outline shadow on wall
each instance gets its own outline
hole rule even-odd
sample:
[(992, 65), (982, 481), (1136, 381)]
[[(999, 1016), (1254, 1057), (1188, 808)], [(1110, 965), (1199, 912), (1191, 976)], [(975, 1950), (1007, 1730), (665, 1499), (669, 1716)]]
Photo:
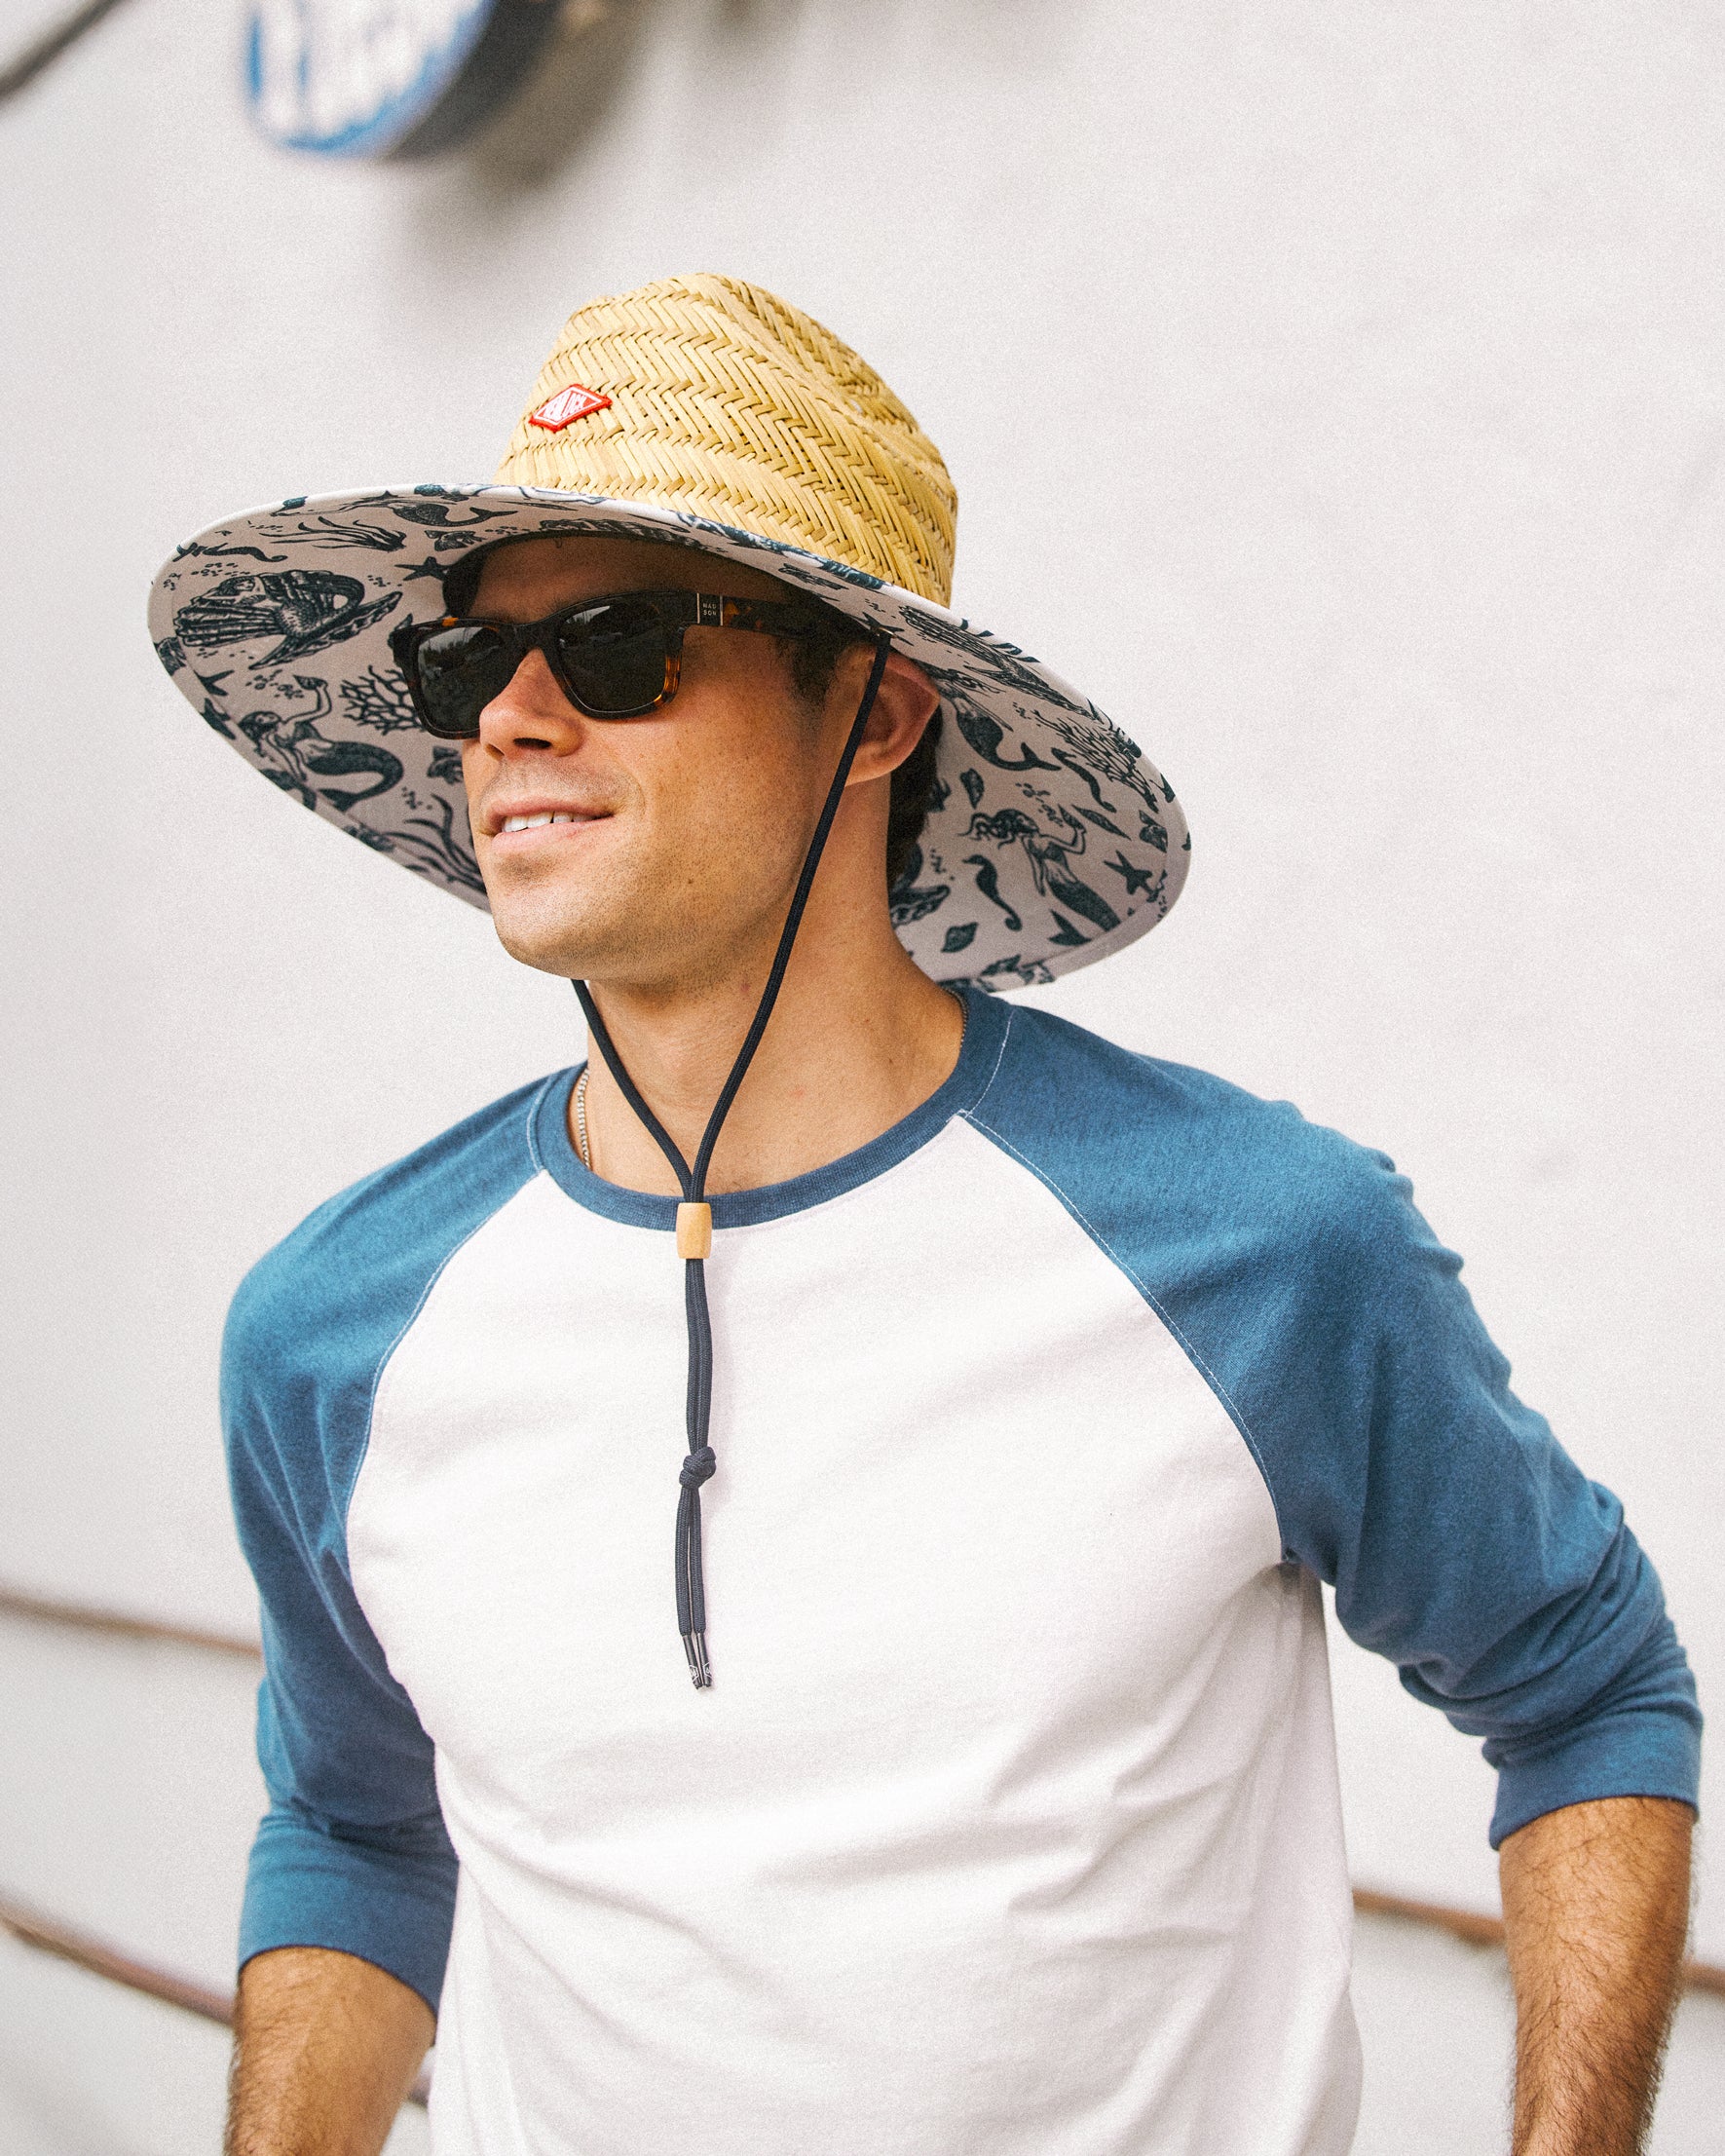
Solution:
[(522, 92), (469, 142), (441, 162), (463, 197), (481, 208), (502, 208), (545, 187), (576, 157), (615, 98), (641, 40), (651, 0), (566, 0), (561, 23), (550, 49)]
[[(562, 20), (550, 49), (523, 92), (463, 148), (440, 162), (465, 214), (504, 209), (548, 186), (578, 158), (628, 78), (633, 60), (660, 18), (673, 13), (687, 20), (689, 33), (731, 65), (747, 51), (762, 58), (793, 41), (809, 0), (712, 0), (698, 9), (692, 0), (564, 0)], [(1024, 19), (1044, 14), (1042, 0), (955, 0), (949, 9), (954, 31), (981, 37), (990, 48), (1016, 47)], [(895, 9), (891, 0), (870, 0), (878, 33), (884, 34)]]

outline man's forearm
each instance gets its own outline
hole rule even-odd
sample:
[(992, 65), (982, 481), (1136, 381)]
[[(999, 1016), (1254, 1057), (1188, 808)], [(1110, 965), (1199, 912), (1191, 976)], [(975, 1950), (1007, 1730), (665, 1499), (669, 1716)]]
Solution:
[(227, 2156), (377, 2156), (435, 2031), (433, 2018), (421, 1996), (387, 1972), (355, 1956), (319, 1948), (286, 1948), (255, 1955), (241, 1974), (230, 2095)]
[(1688, 1919), (1692, 1814), (1686, 1805), (1660, 1797), (1617, 1797), (1563, 1807), (1531, 1822), (1502, 1843), (1500, 1869), (1509, 1958), (1517, 2004), (1517, 2060), (1514, 2156), (1634, 2156), (1642, 2148), (1678, 1986)]

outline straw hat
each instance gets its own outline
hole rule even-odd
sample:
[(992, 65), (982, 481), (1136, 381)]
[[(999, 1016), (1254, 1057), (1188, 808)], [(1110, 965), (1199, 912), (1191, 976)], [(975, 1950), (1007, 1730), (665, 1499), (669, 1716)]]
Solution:
[(713, 274), (664, 280), (580, 309), (564, 327), (491, 484), (409, 486), (297, 498), (229, 518), (180, 547), (152, 586), (150, 627), (164, 664), (206, 721), (281, 789), (368, 846), (479, 907), (487, 903), (470, 844), (458, 750), (419, 730), (387, 640), (398, 623), (442, 613), (444, 575), (475, 547), (526, 536), (600, 534), (674, 543), (764, 571), (891, 638), (939, 687), (944, 716), (933, 803), (919, 851), (892, 894), (893, 923), (910, 952), (934, 978), (998, 989), (1045, 980), (1120, 948), (1157, 924), (1177, 898), (1189, 857), (1184, 822), (1171, 789), (1124, 734), (1034, 659), (949, 611), (956, 496), (937, 449), (879, 376), (819, 323), (758, 287)]

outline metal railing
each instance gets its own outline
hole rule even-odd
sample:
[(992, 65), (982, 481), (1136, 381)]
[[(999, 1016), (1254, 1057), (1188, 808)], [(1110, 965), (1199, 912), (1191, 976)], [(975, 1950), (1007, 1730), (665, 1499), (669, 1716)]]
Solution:
[[(1471, 1947), (1502, 1950), (1505, 1940), (1505, 1927), (1502, 1918), (1355, 1886), (1352, 1896), (1357, 1912), (1416, 1923), (1442, 1931)], [(1683, 1989), (1725, 1998), (1725, 1967), (1690, 1958), (1681, 1965)]]
[[(233, 2027), (236, 2001), (233, 1991), (220, 1991), (128, 1956), (96, 1938), (8, 1898), (0, 1897), (0, 1929), (19, 1943), (132, 1991), (168, 2004), (202, 2020), (229, 2028)], [(430, 2080), (424, 2072), (415, 2081), (404, 2101), (424, 2109), (429, 2101)]]
[(0, 1586), (0, 1614), (106, 1636), (174, 1644), (261, 1662), (261, 1650), (256, 1643), (244, 1638), (132, 1616), (116, 1611), (60, 1601)]
[[(126, 1955), (105, 1943), (19, 1903), (0, 1897), (0, 1928), (21, 1943), (121, 1986), (224, 2026), (233, 2025), (233, 1993), (220, 1992)], [(113, 1637), (177, 1645), (260, 1661), (257, 1644), (238, 1637), (134, 1617), (0, 1587), (0, 1614)], [(1356, 1886), (1352, 1899), (1359, 1913), (1414, 1923), (1440, 1931), (1475, 1948), (1502, 1950), (1505, 1929), (1501, 1918)], [(1725, 1967), (1690, 1959), (1682, 1967), (1687, 1989), (1725, 1998)], [(423, 2075), (407, 2100), (424, 2105), (427, 2092)]]

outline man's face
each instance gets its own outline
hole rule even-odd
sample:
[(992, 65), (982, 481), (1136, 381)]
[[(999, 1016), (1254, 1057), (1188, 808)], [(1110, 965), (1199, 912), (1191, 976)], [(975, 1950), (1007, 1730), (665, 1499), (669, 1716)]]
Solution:
[[(845, 653), (825, 708), (817, 712), (796, 690), (781, 647), (764, 634), (696, 627), (686, 632), (679, 688), (669, 704), (640, 720), (593, 720), (577, 711), (557, 686), (543, 654), (532, 653), (482, 716), (479, 738), (463, 746), (464, 775), (477, 854), (500, 939), (517, 960), (549, 972), (656, 990), (719, 978), (764, 938), (775, 935), (867, 669), (868, 652)], [(529, 540), (501, 548), (485, 561), (470, 612), (496, 621), (529, 622), (586, 599), (640, 589), (701, 589), (782, 600), (786, 592), (769, 578), (690, 550), (619, 539)], [(509, 832), (507, 819), (549, 812), (564, 819)]]

